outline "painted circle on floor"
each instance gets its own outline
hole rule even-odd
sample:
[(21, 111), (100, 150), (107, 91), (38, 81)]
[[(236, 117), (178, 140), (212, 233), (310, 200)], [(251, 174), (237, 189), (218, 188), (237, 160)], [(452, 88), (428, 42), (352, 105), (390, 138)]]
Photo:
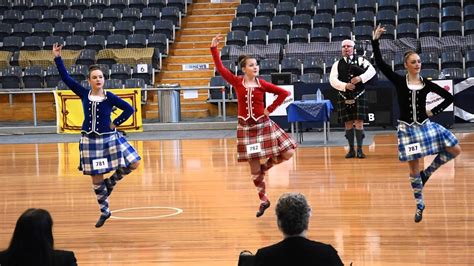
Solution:
[[(115, 210), (111, 210), (112, 214), (111, 218), (115, 219), (130, 220), (136, 220), (155, 219), (159, 219), (174, 216), (179, 214), (183, 212), (183, 210), (178, 208), (173, 207), (151, 206), (149, 207), (141, 207), (127, 208)], [(135, 211), (138, 210), (165, 210), (165, 211), (169, 210), (171, 212), (170, 213), (151, 216), (120, 216), (115, 214), (123, 212), (122, 213), (130, 211)]]

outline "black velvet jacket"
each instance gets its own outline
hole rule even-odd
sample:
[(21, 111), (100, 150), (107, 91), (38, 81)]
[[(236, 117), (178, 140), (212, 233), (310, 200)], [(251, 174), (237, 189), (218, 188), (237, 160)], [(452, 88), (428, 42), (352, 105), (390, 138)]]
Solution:
[(410, 125), (414, 123), (423, 124), (428, 118), (426, 111), (426, 97), (428, 93), (432, 92), (437, 94), (445, 99), (431, 110), (434, 115), (438, 114), (448, 107), (453, 101), (454, 97), (447, 91), (436, 84), (426, 79), (422, 79), (424, 86), (421, 90), (410, 90), (407, 85), (407, 81), (406, 76), (400, 75), (391, 70), (393, 69), (383, 61), (379, 46), (379, 41), (372, 40), (372, 46), (376, 64), (382, 72), (394, 85), (396, 89), (400, 113), (399, 121), (405, 122)]

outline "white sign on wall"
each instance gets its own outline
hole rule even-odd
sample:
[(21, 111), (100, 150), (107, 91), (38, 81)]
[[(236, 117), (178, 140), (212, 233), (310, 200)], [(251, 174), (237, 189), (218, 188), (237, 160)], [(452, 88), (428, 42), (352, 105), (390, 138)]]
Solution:
[[(294, 100), (294, 86), (292, 85), (280, 85), (279, 87), (284, 89), (290, 92), (290, 94), (279, 107), (278, 107), (269, 115), (272, 116), (284, 116), (288, 115), (286, 110), (289, 104), (290, 104), (295, 101)], [(265, 101), (266, 105), (264, 106), (268, 106), (272, 104), (277, 97), (278, 96), (272, 93), (266, 93), (265, 97)]]
[(186, 71), (199, 70), (208, 70), (209, 68), (209, 64), (205, 64), (204, 63), (200, 64), (183, 64), (182, 66), (182, 70)]
[[(431, 110), (441, 102), (444, 101), (442, 97), (434, 93), (429, 93), (426, 98), (426, 108), (427, 110)], [(435, 80), (432, 82), (447, 90), (452, 96), (453, 94), (453, 81), (451, 80)], [(453, 104), (450, 104), (444, 111), (454, 111)]]
[(148, 73), (148, 65), (146, 64), (137, 64), (136, 72), (139, 73)]

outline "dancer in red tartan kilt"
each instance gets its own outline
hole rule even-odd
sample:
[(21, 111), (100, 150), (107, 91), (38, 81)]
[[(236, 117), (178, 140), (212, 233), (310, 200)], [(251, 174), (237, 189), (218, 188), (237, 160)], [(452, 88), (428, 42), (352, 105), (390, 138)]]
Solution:
[[(214, 62), (216, 68), (224, 79), (231, 84), (236, 92), (238, 104), (238, 116), (237, 139), (238, 162), (249, 162), (252, 179), (257, 189), (260, 200), (259, 209), (255, 215), (259, 218), (270, 205), (270, 202), (266, 194), (264, 177), (267, 170), (274, 165), (290, 159), (293, 155), (296, 147), (296, 142), (289, 136), (276, 124), (269, 118), (269, 114), (282, 104), (286, 97), (289, 96), (289, 92), (262, 79), (257, 78), (259, 70), (256, 59), (250, 56), (242, 55), (237, 59), (244, 76), (236, 76), (223, 66), (219, 55), (218, 44), (224, 38), (218, 34), (212, 41), (211, 46), (211, 52)], [(264, 96), (267, 91), (278, 96), (273, 103), (265, 108), (264, 101)]]

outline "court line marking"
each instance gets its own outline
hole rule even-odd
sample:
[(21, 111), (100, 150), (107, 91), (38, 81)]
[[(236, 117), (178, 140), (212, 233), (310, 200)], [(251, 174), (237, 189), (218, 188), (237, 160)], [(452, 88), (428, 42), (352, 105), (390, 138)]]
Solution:
[(172, 207), (150, 206), (152, 207), (141, 207), (127, 208), (115, 210), (111, 210), (112, 214), (116, 213), (121, 212), (132, 210), (154, 209), (165, 209), (174, 210), (175, 212), (168, 214), (154, 216), (134, 217), (123, 217), (111, 215), (113, 216), (109, 217), (114, 219), (131, 220), (138, 220), (153, 219), (157, 219), (164, 218), (177, 215), (183, 212), (183, 210), (178, 208)]

